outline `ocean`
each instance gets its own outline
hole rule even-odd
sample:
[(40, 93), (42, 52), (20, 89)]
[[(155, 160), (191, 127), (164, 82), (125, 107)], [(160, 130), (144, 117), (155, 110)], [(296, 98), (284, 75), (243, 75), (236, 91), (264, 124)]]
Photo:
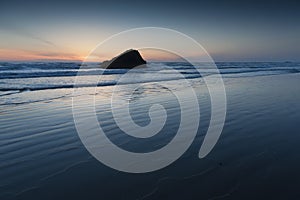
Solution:
[[(199, 159), (198, 153), (208, 128), (211, 116), (211, 102), (209, 92), (202, 78), (214, 75), (207, 63), (199, 63), (195, 68), (188, 63), (178, 62), (148, 62), (147, 67), (131, 70), (129, 79), (122, 83), (123, 90), (116, 92), (115, 97), (129, 102), (130, 112), (133, 121), (140, 126), (146, 126), (151, 122), (148, 111), (152, 104), (161, 104), (168, 114), (165, 125), (158, 134), (150, 138), (134, 138), (125, 134), (115, 123), (111, 110), (111, 95), (120, 78), (129, 71), (125, 69), (115, 69), (105, 70), (100, 68), (98, 63), (87, 63), (79, 75), (81, 82), (76, 87), (84, 88), (81, 92), (74, 94), (74, 84), (81, 62), (0, 62), (0, 199), (140, 199), (300, 199), (300, 192), (298, 188), (300, 184), (300, 127), (300, 63), (292, 62), (222, 62), (216, 63), (224, 82), (227, 100), (226, 120), (221, 136), (213, 149), (206, 157)], [(89, 104), (86, 100), (91, 97), (95, 98), (95, 111), (100, 125), (112, 142), (125, 150), (140, 153), (150, 152), (164, 147), (174, 138), (180, 123), (180, 108), (179, 103), (172, 91), (162, 86), (162, 82), (172, 86), (172, 90), (185, 94), (186, 90), (183, 80), (189, 82), (195, 91), (198, 99), (201, 116), (197, 134), (192, 144), (180, 158), (168, 166), (153, 172), (136, 174), (123, 172), (111, 168), (98, 161), (90, 154), (82, 143), (76, 129), (73, 116), (72, 99), (75, 95), (82, 103), (79, 109), (84, 115)], [(91, 80), (100, 75), (96, 88)], [(135, 84), (134, 94), (126, 89)], [(97, 124), (90, 124), (90, 130), (97, 130)], [(188, 98), (184, 102), (193, 109)], [(180, 73), (180, 77), (174, 70)]]

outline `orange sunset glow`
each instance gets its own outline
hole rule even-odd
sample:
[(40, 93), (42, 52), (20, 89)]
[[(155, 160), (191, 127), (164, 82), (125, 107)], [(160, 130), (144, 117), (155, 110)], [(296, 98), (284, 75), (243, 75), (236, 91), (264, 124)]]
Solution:
[(2, 60), (15, 61), (40, 61), (44, 60), (63, 61), (82, 61), (84, 58), (84, 56), (74, 54), (60, 53), (50, 52), (46, 52), (44, 53), (31, 51), (10, 49), (0, 49), (0, 59)]

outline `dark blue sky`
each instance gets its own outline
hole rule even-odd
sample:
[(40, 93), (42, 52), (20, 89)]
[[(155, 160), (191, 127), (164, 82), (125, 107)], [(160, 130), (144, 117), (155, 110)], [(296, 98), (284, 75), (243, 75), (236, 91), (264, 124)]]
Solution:
[(300, 22), (300, 4), (296, 1), (214, 1), (139, 1), (135, 2), (121, 1), (43, 1), (33, 0), (19, 1), (11, 0), (0, 2), (0, 59), (14, 59), (14, 54), (22, 51), (24, 59), (29, 58), (35, 59), (40, 57), (70, 59), (79, 59), (85, 55), (100, 42), (112, 34), (131, 28), (147, 26), (156, 26), (174, 29), (182, 32), (192, 37), (205, 47), (216, 61), (300, 61)]

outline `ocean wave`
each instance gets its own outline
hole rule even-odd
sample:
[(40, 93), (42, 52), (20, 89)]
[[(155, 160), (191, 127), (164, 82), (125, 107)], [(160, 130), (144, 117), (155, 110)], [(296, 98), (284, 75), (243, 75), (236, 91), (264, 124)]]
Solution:
[[(18, 71), (12, 70), (0, 71), (0, 79), (12, 79), (27, 78), (50, 77), (56, 77), (79, 76), (102, 75), (126, 74), (129, 71), (125, 69), (106, 69), (108, 70), (100, 69), (85, 69), (81, 70), (75, 69), (67, 70), (69, 69), (49, 70), (40, 70), (34, 69), (36, 70), (16, 70)], [(284, 73), (300, 73), (300, 68), (290, 67), (284, 67), (268, 68), (256, 67), (250, 68), (252, 67), (243, 68), (229, 67), (219, 69), (221, 74), (234, 74), (254, 72), (260, 72), (262, 73), (272, 71), (278, 71)], [(209, 68), (186, 68), (178, 67), (176, 70), (182, 74), (198, 74), (200, 70), (200, 72), (205, 74), (214, 72), (216, 70)], [(169, 74), (174, 72), (168, 68), (166, 69), (159, 69), (161, 73)], [(151, 68), (146, 70), (137, 70), (133, 73), (147, 73), (151, 72)], [(152, 70), (153, 72), (157, 72), (157, 70)]]
[[(112, 86), (117, 84), (123, 84), (121, 85), (127, 84), (146, 83), (156, 82), (167, 81), (178, 80), (182, 79), (181, 77), (177, 77), (161, 78), (157, 77), (159, 78), (154, 78), (143, 80), (142, 79), (138, 80), (134, 80), (120, 83), (116, 80), (110, 81), (106, 81), (100, 82), (96, 84), (89, 83), (85, 84), (80, 84), (74, 85), (73, 83), (69, 84), (51, 85), (31, 85), (23, 86), (21, 85), (13, 87), (10, 86), (5, 88), (0, 88), (0, 92), (2, 92), (4, 96), (6, 92), (7, 95), (11, 94), (8, 92), (10, 91), (16, 91), (20, 92), (29, 91), (41, 90), (54, 89), (64, 89), (76, 87), (93, 87), (98, 86), (96, 87), (107, 86)], [(197, 75), (187, 76), (186, 75), (185, 79), (190, 79), (199, 78), (201, 77), (198, 73)]]
[[(20, 92), (38, 90), (57, 89), (70, 88), (74, 87), (75, 76), (86, 76), (88, 81), (89, 76), (96, 76), (103, 75), (103, 80), (96, 85), (98, 87), (115, 85), (121, 76), (129, 71), (128, 69), (101, 69), (99, 63), (91, 63), (87, 64), (80, 70), (82, 63), (0, 63), (0, 96), (9, 95)], [(159, 63), (148, 63), (147, 68), (132, 70), (130, 70), (130, 73), (135, 74), (140, 78), (136, 78), (133, 74), (133, 79), (125, 84), (138, 83), (157, 82), (181, 79), (174, 73), (174, 69), (183, 75), (185, 79), (191, 79), (198, 78), (202, 76), (208, 76), (214, 74), (215, 70), (211, 68), (211, 63), (198, 63), (195, 67), (188, 63), (176, 62), (165, 63), (161, 62)], [(249, 76), (262, 76), (292, 73), (300, 73), (300, 63), (271, 63), (267, 62), (261, 63), (256, 63), (246, 62), (244, 63), (230, 62), (215, 63), (218, 66), (220, 73), (224, 78), (229, 77), (233, 77), (235, 78)], [(94, 87), (95, 85), (90, 83), (88, 82), (77, 86), (80, 87)]]

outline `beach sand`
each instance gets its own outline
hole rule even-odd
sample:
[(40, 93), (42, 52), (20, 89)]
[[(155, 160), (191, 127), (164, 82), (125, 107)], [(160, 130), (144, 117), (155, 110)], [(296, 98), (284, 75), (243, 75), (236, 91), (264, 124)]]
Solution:
[[(224, 77), (227, 97), (227, 113), (226, 122), (220, 139), (210, 154), (202, 159), (198, 159), (198, 153), (207, 129), (210, 116), (210, 108), (209, 97), (206, 87), (201, 79), (195, 79), (191, 80), (196, 89), (201, 111), (200, 126), (195, 140), (186, 153), (179, 159), (167, 167), (154, 172), (143, 174), (131, 174), (117, 171), (102, 164), (89, 154), (81, 142), (75, 128), (72, 112), (72, 89), (58, 89), (24, 92), (2, 97), (0, 102), (7, 102), (1, 105), (0, 114), (0, 152), (1, 156), (0, 169), (0, 199), (147, 199), (275, 199), (283, 199), (300, 198), (300, 192), (298, 188), (300, 184), (300, 134), (299, 122), (300, 116), (300, 74), (290, 74), (247, 77)], [(156, 138), (136, 140), (121, 134), (120, 130), (115, 125), (110, 112), (109, 102), (112, 86), (98, 87), (96, 97), (96, 112), (101, 125), (113, 142), (125, 149), (138, 152), (148, 152), (162, 147), (170, 141), (176, 132), (180, 112), (176, 98), (166, 90), (158, 87), (153, 82), (144, 85), (136, 96), (128, 96), (126, 92), (119, 94), (120, 98), (128, 98), (131, 103), (132, 117), (140, 126), (149, 123), (148, 110), (151, 103), (161, 103), (168, 108), (168, 117), (167, 126)], [(92, 88), (87, 88), (86, 93), (81, 95), (82, 101), (93, 94)], [(174, 81), (180, 91), (184, 92), (178, 81)], [(90, 127), (97, 129), (96, 124)], [(81, 112), (86, 112), (84, 106)]]

